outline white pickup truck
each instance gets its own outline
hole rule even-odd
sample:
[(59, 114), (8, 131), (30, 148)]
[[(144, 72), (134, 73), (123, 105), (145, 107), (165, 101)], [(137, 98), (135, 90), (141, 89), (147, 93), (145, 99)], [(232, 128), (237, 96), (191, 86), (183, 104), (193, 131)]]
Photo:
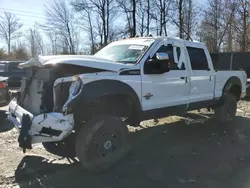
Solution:
[(181, 113), (186, 111), (204, 108), (209, 108), (215, 110), (215, 115), (221, 123), (232, 120), (236, 113), (237, 103), (245, 95), (247, 78), (244, 71), (215, 71), (211, 59), (209, 52), (204, 44), (166, 37), (148, 37), (144, 38), (134, 38), (117, 41), (110, 44), (92, 56), (79, 55), (43, 56), (26, 61), (18, 66), (28, 70), (28, 76), (23, 80), (20, 92), (9, 104), (8, 118), (20, 132), (18, 145), (24, 149), (31, 149), (33, 143), (60, 143), (72, 135), (76, 156), (84, 167), (93, 171), (105, 170), (118, 160), (128, 148), (128, 130), (126, 125), (139, 125), (141, 121), (159, 118)]

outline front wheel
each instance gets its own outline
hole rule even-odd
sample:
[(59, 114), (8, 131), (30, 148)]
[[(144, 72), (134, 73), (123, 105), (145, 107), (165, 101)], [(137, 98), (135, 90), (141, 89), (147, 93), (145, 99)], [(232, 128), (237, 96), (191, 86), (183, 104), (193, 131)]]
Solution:
[(77, 134), (76, 141), (75, 152), (76, 150), (76, 155), (83, 167), (90, 171), (99, 173), (100, 172), (107, 170), (119, 160), (127, 153), (128, 149), (128, 129), (125, 123), (119, 118), (111, 116), (105, 115), (100, 116), (95, 116), (90, 120), (85, 123), (79, 130)]
[(220, 121), (221, 123), (225, 123), (230, 122), (235, 118), (237, 109), (237, 102), (236, 97), (232, 94), (227, 94), (222, 97), (222, 104), (215, 108), (215, 115), (216, 119)]

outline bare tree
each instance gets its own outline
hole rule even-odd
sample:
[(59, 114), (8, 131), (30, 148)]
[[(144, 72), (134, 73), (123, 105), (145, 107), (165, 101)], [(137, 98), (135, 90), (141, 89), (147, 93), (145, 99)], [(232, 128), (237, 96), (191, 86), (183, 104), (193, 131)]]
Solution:
[(130, 1), (131, 0), (117, 0), (117, 2), (120, 8), (123, 12), (125, 15), (126, 19), (126, 23), (125, 27), (126, 29), (125, 33), (128, 33), (131, 37), (133, 34), (133, 29), (132, 16), (131, 11), (132, 7)]
[(28, 33), (29, 31), (29, 33), (27, 37), (28, 42), (29, 40), (30, 46), (30, 52), (32, 57), (36, 56), (37, 54), (36, 38), (37, 32), (35, 29), (31, 28), (32, 29), (29, 29)]
[(146, 14), (147, 14), (146, 10), (147, 8), (145, 2), (142, 0), (140, 0), (138, 3), (139, 7), (138, 5), (137, 14), (137, 18), (138, 16), (137, 23), (138, 21), (137, 25), (138, 31), (139, 29), (140, 36), (144, 36), (143, 35), (146, 30), (146, 23), (145, 25), (146, 18)]
[(139, 1), (137, 0), (116, 0), (120, 8), (124, 13), (126, 17), (126, 22), (127, 22), (126, 26), (127, 30), (126, 32), (128, 33), (130, 37), (135, 37), (137, 32), (137, 25), (136, 27), (137, 19), (136, 13), (137, 11), (137, 5)]
[[(100, 39), (100, 45), (103, 46), (107, 45), (109, 42), (110, 35), (111, 31), (112, 21), (115, 17), (116, 11), (115, 1), (113, 0), (73, 0), (72, 4), (74, 8), (78, 13), (82, 13), (82, 17), (85, 17), (85, 21), (89, 22), (88, 23), (88, 32), (89, 32), (92, 43), (92, 52), (94, 48), (94, 38), (95, 38), (94, 34), (94, 30), (96, 29)], [(93, 23), (96, 21), (96, 24)]]
[(156, 26), (156, 34), (159, 35), (163, 35), (167, 36), (167, 24), (170, 19), (170, 14), (171, 6), (173, 5), (173, 1), (171, 0), (154, 0), (152, 4), (152, 7), (151, 12), (152, 18), (155, 22)]
[(47, 32), (47, 35), (49, 39), (50, 43), (50, 49), (47, 49), (47, 52), (51, 53), (53, 55), (57, 55), (59, 53), (58, 44), (57, 46), (58, 42), (58, 37), (57, 33), (56, 33), (52, 31), (53, 32)]
[[(94, 25), (93, 20), (94, 12), (91, 6), (89, 6), (89, 3), (85, 1), (81, 0), (77, 0), (73, 2), (72, 1), (72, 5), (74, 9), (77, 13), (80, 13), (79, 20), (78, 19), (78, 24), (82, 29), (86, 31), (89, 36), (89, 40), (92, 42), (90, 42), (91, 54), (94, 54), (95, 52), (95, 45), (96, 47), (95, 36)], [(102, 35), (101, 33), (101, 37), (102, 39)]]
[(132, 14), (133, 26), (132, 35), (133, 37), (136, 36), (136, 28), (137, 30), (136, 23), (136, 14), (137, 8), (136, 4), (137, 6), (137, 1), (136, 0), (132, 0)]
[(88, 33), (89, 33), (91, 44), (91, 54), (94, 54), (95, 52), (95, 42), (96, 44), (95, 39), (95, 37), (93, 25), (91, 15), (91, 9), (86, 9), (87, 19), (87, 23), (89, 24), (87, 28)]
[(100, 21), (98, 16), (94, 19), (96, 19), (96, 24), (97, 24), (96, 28), (97, 32), (97, 36), (98, 36), (100, 40), (99, 45), (97, 48), (101, 48), (104, 44), (103, 40), (104, 42), (104, 29), (101, 21)]
[(225, 6), (224, 10), (225, 18), (228, 24), (228, 27), (225, 38), (226, 38), (225, 41), (226, 45), (225, 46), (227, 51), (233, 51), (233, 38), (235, 38), (235, 28), (236, 22), (235, 17), (236, 9), (238, 9), (239, 3), (234, 2), (234, 0), (225, 0), (225, 2), (224, 6)]
[(11, 60), (24, 60), (28, 59), (28, 55), (26, 45), (27, 47), (26, 41), (24, 39), (18, 38), (20, 39), (15, 40), (15, 42), (11, 45), (12, 51), (10, 54), (8, 58)]
[(150, 0), (147, 0), (146, 13), (147, 11), (147, 17), (146, 32), (148, 37), (150, 30), (149, 24), (150, 26), (150, 17), (151, 19), (150, 14), (150, 9), (151, 11), (150, 6), (151, 8), (150, 4)]
[(236, 8), (236, 21), (234, 25), (234, 27), (236, 35), (236, 41), (237, 43), (240, 47), (239, 51), (246, 51), (248, 48), (249, 38), (250, 24), (249, 16), (250, 4), (249, 0), (240, 0), (238, 1), (238, 5)]
[(15, 38), (15, 35), (14, 35), (17, 31), (18, 30), (22, 27), (22, 25), (19, 21), (15, 14), (7, 12), (6, 13), (5, 11), (3, 16), (0, 16), (0, 36), (2, 36), (5, 40), (8, 47), (8, 54), (10, 54), (11, 41)]
[(199, 34), (200, 38), (205, 42), (206, 42), (210, 50), (211, 51), (216, 52), (220, 51), (222, 43), (224, 42), (225, 38), (229, 25), (229, 19), (228, 21), (227, 16), (224, 12), (225, 6), (225, 1), (215, 0), (207, 0), (207, 4), (208, 6), (206, 10), (204, 12), (204, 17), (201, 23)]
[(5, 56), (5, 52), (3, 48), (0, 48), (0, 59), (4, 57)]
[(46, 25), (43, 26), (43, 28), (50, 36), (53, 31), (54, 34), (52, 35), (56, 35), (62, 44), (63, 50), (64, 53), (75, 54), (75, 49), (74, 42), (75, 44), (74, 37), (74, 27), (72, 21), (73, 23), (74, 18), (69, 6), (66, 1), (67, 0), (53, 0), (51, 5), (50, 6), (46, 6), (46, 18), (47, 16)]
[(111, 16), (114, 16), (115, 11), (114, 0), (89, 0), (92, 5), (94, 6), (94, 10), (97, 12), (98, 16), (99, 17), (101, 22), (99, 22), (101, 25), (101, 29), (103, 33), (103, 43), (100, 44), (106, 46), (107, 45), (109, 41), (108, 42), (111, 26), (111, 20), (112, 20)]
[(198, 24), (199, 8), (196, 4), (193, 3), (193, 0), (184, 0), (183, 8), (182, 8), (183, 26), (182, 25), (183, 30), (182, 35), (186, 40), (190, 40), (192, 35), (196, 29)]
[(178, 9), (179, 23), (179, 36), (182, 40), (183, 36), (184, 31), (183, 33), (184, 30), (183, 29), (183, 10), (182, 12), (183, 6), (183, 0), (178, 0)]
[(31, 56), (33, 57), (39, 54), (43, 54), (43, 41), (39, 32), (36, 26), (32, 27), (34, 28), (30, 28), (27, 32), (28, 33), (26, 37), (29, 44), (30, 52)]
[(44, 41), (40, 33), (39, 32), (36, 36), (36, 43), (38, 47), (38, 53), (42, 55), (44, 55), (44, 50), (45, 44), (44, 46)]

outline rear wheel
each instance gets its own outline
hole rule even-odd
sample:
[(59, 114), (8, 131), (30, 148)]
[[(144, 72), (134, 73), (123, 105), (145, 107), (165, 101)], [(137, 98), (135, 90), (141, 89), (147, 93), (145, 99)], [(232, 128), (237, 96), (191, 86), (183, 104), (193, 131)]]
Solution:
[(236, 114), (237, 108), (237, 102), (236, 97), (232, 94), (227, 94), (222, 97), (222, 104), (215, 108), (215, 116), (217, 120), (223, 123), (230, 122), (234, 119)]
[(98, 173), (109, 169), (113, 165), (117, 162), (127, 153), (128, 149), (128, 129), (125, 123), (119, 118), (107, 115), (102, 115), (100, 116), (96, 116), (91, 119), (84, 124), (79, 130), (77, 134), (75, 150), (76, 150), (76, 155), (83, 167), (90, 171)]

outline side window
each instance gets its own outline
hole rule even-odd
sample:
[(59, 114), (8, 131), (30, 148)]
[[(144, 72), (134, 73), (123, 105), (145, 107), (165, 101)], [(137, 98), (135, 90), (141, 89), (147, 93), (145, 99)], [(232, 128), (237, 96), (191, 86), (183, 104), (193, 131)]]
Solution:
[(6, 64), (5, 63), (1, 63), (0, 66), (0, 72), (6, 72)]
[(209, 66), (208, 68), (208, 63), (206, 55), (203, 49), (199, 48), (187, 47), (187, 49), (190, 59), (192, 70), (208, 70)]
[[(177, 63), (175, 63), (174, 58), (173, 46), (169, 44), (167, 46), (163, 45), (160, 47), (156, 53), (161, 52), (165, 52), (168, 53), (170, 62), (169, 61), (170, 65), (170, 70), (185, 70), (184, 64), (181, 68), (182, 69), (179, 69)], [(177, 57), (179, 60), (180, 54), (180, 48), (177, 48)], [(152, 57), (155, 59), (156, 58), (156, 54)], [(167, 61), (166, 63), (168, 63)]]

